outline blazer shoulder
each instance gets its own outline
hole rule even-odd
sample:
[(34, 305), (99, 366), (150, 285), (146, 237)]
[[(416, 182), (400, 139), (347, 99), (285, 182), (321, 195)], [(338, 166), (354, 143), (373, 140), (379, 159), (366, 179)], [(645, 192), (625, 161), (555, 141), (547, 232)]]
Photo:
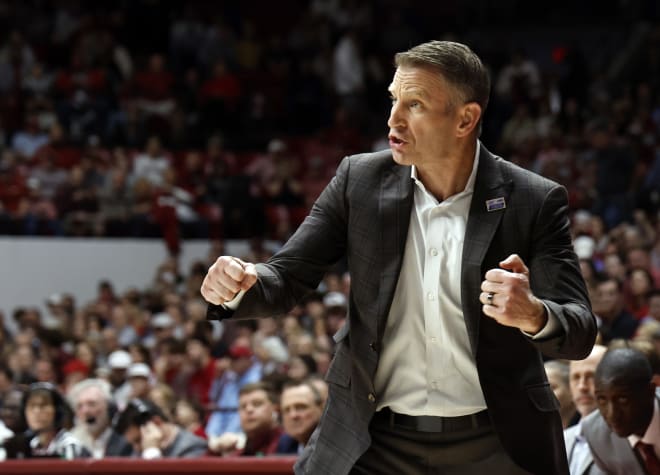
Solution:
[(542, 190), (546, 192), (556, 188), (564, 188), (564, 186), (554, 181), (529, 170), (523, 168), (496, 155), (495, 159), (501, 168), (503, 176), (507, 177), (517, 185), (537, 190)]
[(384, 170), (396, 168), (409, 168), (398, 165), (394, 160), (391, 151), (388, 149), (382, 151), (367, 153), (362, 153), (348, 156), (343, 160), (350, 167), (352, 172), (360, 172), (365, 173), (372, 172), (377, 173)]

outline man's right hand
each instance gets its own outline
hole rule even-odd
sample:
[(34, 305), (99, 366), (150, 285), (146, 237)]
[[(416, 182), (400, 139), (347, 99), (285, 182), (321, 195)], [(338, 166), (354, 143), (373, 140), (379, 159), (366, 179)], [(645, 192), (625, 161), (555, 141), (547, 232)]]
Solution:
[(257, 275), (255, 265), (251, 263), (246, 263), (240, 259), (229, 256), (221, 256), (216, 261), (209, 269), (205, 277), (201, 287), (201, 293), (205, 300), (216, 305), (221, 305), (234, 299), (239, 291), (246, 291), (256, 283), (257, 279)]

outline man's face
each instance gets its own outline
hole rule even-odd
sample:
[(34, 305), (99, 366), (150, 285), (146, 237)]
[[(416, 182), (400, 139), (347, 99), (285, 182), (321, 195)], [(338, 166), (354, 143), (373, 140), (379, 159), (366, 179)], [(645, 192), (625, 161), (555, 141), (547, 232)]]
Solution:
[(231, 369), (237, 373), (238, 375), (242, 375), (246, 373), (252, 365), (253, 363), (252, 359), (247, 357), (240, 357), (232, 359), (231, 364)]
[(595, 410), (597, 406), (595, 395), (594, 376), (597, 367), (604, 353), (604, 349), (600, 352), (597, 348), (589, 357), (583, 360), (570, 362), (569, 377), (569, 385), (572, 398), (578, 412), (584, 417)]
[(241, 395), (239, 399), (239, 414), (241, 427), (248, 437), (267, 431), (273, 426), (273, 415), (276, 411), (275, 407), (270, 401), (266, 392), (262, 390), (256, 390), (251, 392)]
[(21, 427), (21, 419), (20, 414), (22, 402), (22, 393), (17, 390), (11, 390), (5, 397), (0, 412), (0, 418), (8, 428), (15, 432), (25, 429)]
[(601, 308), (601, 316), (605, 318), (611, 318), (615, 317), (619, 310), (621, 299), (620, 292), (617, 283), (611, 280), (609, 280), (598, 285), (598, 296)]
[(77, 420), (85, 424), (89, 431), (96, 436), (100, 434), (109, 425), (108, 416), (108, 406), (104, 396), (100, 389), (96, 387), (89, 387), (80, 392), (74, 409)]
[(316, 404), (313, 392), (309, 387), (303, 385), (292, 387), (284, 390), (281, 397), (281, 406), (283, 425), (285, 432), (302, 444), (306, 444), (309, 438), (316, 427), (321, 417), (322, 411), (320, 405)]
[(148, 397), (151, 386), (148, 379), (144, 377), (140, 376), (135, 376), (128, 379), (131, 389), (131, 397), (136, 398), (146, 398)]
[(127, 428), (123, 434), (124, 438), (130, 443), (136, 453), (140, 454), (142, 450), (141, 445), (141, 434), (140, 427), (136, 425), (132, 425)]
[(561, 411), (568, 410), (573, 411), (573, 404), (570, 391), (568, 387), (562, 379), (561, 375), (557, 369), (547, 369), (546, 373), (551, 387), (560, 404)]
[(45, 382), (55, 382), (56, 376), (52, 365), (50, 361), (38, 360), (35, 366), (35, 375), (38, 381)]
[(612, 431), (622, 438), (634, 434), (641, 437), (646, 431), (653, 415), (654, 393), (654, 387), (650, 382), (646, 385), (630, 385), (613, 379), (602, 381), (596, 380), (595, 385), (596, 400), (601, 414)]
[(649, 315), (655, 319), (655, 320), (660, 322), (660, 295), (654, 295), (649, 301)]
[(455, 139), (454, 133), (459, 121), (457, 111), (452, 102), (458, 95), (438, 73), (426, 68), (406, 67), (399, 67), (396, 71), (389, 89), (392, 99), (392, 106), (388, 123), (390, 130), (390, 144), (395, 162), (402, 165), (414, 165), (422, 170), (432, 162), (450, 155)]

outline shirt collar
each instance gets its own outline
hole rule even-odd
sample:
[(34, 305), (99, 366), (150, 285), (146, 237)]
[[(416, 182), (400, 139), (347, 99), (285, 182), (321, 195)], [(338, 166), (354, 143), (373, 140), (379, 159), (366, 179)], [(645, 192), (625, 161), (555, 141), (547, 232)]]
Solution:
[[(462, 193), (468, 192), (469, 193), (474, 191), (474, 187), (476, 180), (476, 175), (478, 168), (481, 145), (481, 141), (477, 140), (477, 145), (475, 149), (475, 155), (473, 160), (472, 169), (471, 173), (466, 184), (466, 186)], [(425, 188), (422, 182), (418, 180), (417, 175), (416, 169), (415, 165), (411, 165), (411, 177), (416, 184), (425, 190)]]
[(640, 440), (656, 447), (660, 446), (660, 404), (657, 397), (654, 400), (654, 412), (650, 423), (642, 438), (635, 434), (632, 434), (627, 437), (628, 441), (633, 449)]

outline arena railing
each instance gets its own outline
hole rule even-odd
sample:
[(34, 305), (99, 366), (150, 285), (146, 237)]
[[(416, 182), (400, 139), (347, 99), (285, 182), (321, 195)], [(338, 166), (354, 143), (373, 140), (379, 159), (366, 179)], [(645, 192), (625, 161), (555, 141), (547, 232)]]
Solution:
[(292, 475), (295, 457), (277, 457), (235, 457), (231, 458), (207, 457), (186, 459), (182, 458), (172, 458), (153, 460), (147, 460), (127, 458), (84, 459), (69, 461), (52, 459), (10, 460), (0, 462), (0, 474), (5, 475), (49, 475), (58, 474), (81, 475), (120, 475), (147, 474), (170, 475), (212, 474), (217, 475)]

